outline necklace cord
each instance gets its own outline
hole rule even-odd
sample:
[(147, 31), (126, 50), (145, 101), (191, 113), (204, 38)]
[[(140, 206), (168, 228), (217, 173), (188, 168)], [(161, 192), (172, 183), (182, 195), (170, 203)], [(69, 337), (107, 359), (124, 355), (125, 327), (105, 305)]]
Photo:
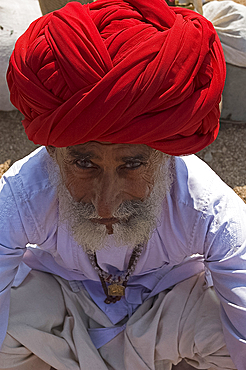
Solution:
[[(120, 285), (121, 276), (118, 276), (118, 282), (115, 282), (113, 285), (121, 286), (122, 290), (121, 295), (110, 295), (109, 292), (109, 288), (111, 285), (108, 287), (106, 283), (105, 279), (103, 275), (104, 270), (102, 270), (98, 264), (97, 259), (96, 252), (92, 252), (94, 253), (89, 255), (94, 257), (93, 258), (93, 262), (92, 263), (92, 258), (89, 257), (93, 267), (95, 267), (101, 282), (103, 290), (106, 296), (105, 302), (106, 304), (115, 303), (120, 300), (124, 293), (129, 277), (131, 276), (135, 269), (136, 264), (140, 255), (141, 255), (143, 249), (143, 245), (137, 245), (133, 250), (128, 264), (127, 271), (123, 280)], [(110, 274), (107, 278), (109, 280), (111, 276)]]

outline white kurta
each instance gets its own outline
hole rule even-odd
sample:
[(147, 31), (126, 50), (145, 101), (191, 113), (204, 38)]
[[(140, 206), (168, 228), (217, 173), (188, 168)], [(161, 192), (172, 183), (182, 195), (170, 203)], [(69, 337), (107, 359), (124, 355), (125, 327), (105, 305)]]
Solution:
[[(174, 181), (170, 192), (163, 203), (163, 212), (158, 224), (138, 262), (136, 269), (128, 284), (125, 298), (113, 305), (105, 305), (104, 296), (99, 279), (82, 248), (76, 244), (67, 231), (65, 225), (61, 225), (58, 218), (56, 192), (50, 183), (45, 166), (47, 155), (45, 148), (41, 148), (17, 163), (2, 177), (0, 188), (0, 323), (1, 343), (6, 333), (10, 292), (10, 288), (15, 277), (15, 285), (19, 284), (31, 268), (55, 274), (71, 282), (71, 286), (76, 287), (75, 281), (89, 292), (95, 303), (115, 326), (126, 316), (130, 317), (146, 300), (184, 280), (201, 272), (205, 268), (208, 286), (211, 282), (209, 278), (211, 272), (215, 289), (221, 303), (221, 318), (227, 346), (233, 360), (239, 370), (246, 369), (246, 261), (246, 207), (241, 199), (225, 184), (219, 179), (209, 167), (195, 156), (190, 156), (173, 159), (174, 171)], [(115, 251), (113, 244), (110, 252), (103, 250), (98, 253), (98, 262), (105, 271), (123, 271), (127, 266), (131, 252), (127, 246)], [(38, 244), (36, 248), (26, 247), (27, 243)], [(197, 253), (202, 257), (190, 257)]]

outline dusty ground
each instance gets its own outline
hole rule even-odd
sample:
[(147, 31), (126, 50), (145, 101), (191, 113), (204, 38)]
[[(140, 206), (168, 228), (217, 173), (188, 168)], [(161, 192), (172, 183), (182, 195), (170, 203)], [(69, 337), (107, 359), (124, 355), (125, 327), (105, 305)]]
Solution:
[[(246, 124), (234, 124), (222, 123), (219, 135), (215, 142), (197, 154), (199, 157), (208, 163), (208, 164), (229, 186), (233, 188), (237, 187), (237, 193), (246, 199), (246, 162)], [(22, 115), (17, 111), (6, 112), (0, 111), (0, 176), (8, 167), (8, 166), (32, 151), (37, 147), (31, 142), (27, 138), (21, 123)]]
[[(27, 138), (21, 123), (22, 115), (16, 110), (8, 112), (4, 111), (0, 111), (0, 165), (8, 161), (12, 163), (33, 151), (36, 146), (31, 142)], [(7, 167), (7, 162), (4, 166), (1, 167)]]

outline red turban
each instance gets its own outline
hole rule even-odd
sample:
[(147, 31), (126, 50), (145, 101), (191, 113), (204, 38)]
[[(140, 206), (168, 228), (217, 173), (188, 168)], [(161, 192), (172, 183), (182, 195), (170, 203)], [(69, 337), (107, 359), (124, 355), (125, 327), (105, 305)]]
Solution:
[(94, 3), (85, 5), (75, 2), (70, 3), (60, 10), (48, 14), (33, 22), (28, 29), (18, 40), (10, 60), (7, 76), (12, 102), (25, 116), (23, 124), (30, 140), (37, 144), (59, 147), (70, 146), (90, 141), (121, 143), (144, 144), (169, 154), (175, 155), (195, 153), (214, 141), (218, 133), (219, 123), (219, 103), (225, 78), (225, 65), (222, 48), (212, 24), (200, 15), (192, 11), (180, 8), (171, 8), (162, 0), (99, 0)]

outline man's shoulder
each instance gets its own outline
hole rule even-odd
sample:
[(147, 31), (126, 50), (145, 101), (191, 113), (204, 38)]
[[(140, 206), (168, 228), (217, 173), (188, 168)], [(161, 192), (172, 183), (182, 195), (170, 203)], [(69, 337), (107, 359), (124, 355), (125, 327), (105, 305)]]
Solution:
[(47, 167), (47, 163), (49, 156), (45, 148), (41, 147), (22, 159), (18, 161), (2, 176), (0, 186), (0, 206), (4, 208), (2, 222), (2, 227), (11, 228), (13, 220), (20, 225), (18, 229), (22, 234), (24, 230), (29, 242), (41, 244), (46, 239), (51, 227), (55, 228), (57, 220), (57, 205), (56, 188), (50, 183)]
[(195, 155), (188, 155), (190, 156), (175, 157), (174, 162), (175, 163), (174, 168), (173, 194), (178, 202), (186, 205), (199, 211), (203, 211), (208, 209), (210, 204), (215, 202), (223, 198), (230, 198), (236, 196), (232, 189), (226, 184), (220, 178), (207, 164)]
[(197, 186), (201, 188), (207, 187), (210, 182), (215, 180), (216, 181), (223, 182), (216, 173), (202, 160), (198, 157), (195, 154), (185, 156), (175, 157), (175, 168), (176, 176), (178, 180), (182, 180), (182, 183), (186, 182), (189, 187)]
[(47, 168), (47, 160), (50, 158), (45, 148), (46, 147), (40, 147), (25, 157), (18, 161), (13, 164), (10, 168), (4, 175), (4, 181), (7, 181), (14, 192), (17, 191), (22, 193), (22, 192), (29, 196), (33, 194), (41, 191), (46, 188), (51, 186), (49, 179)]
[[(215, 234), (223, 231), (222, 236), (223, 240), (230, 244), (232, 239), (244, 240), (245, 234), (246, 205), (229, 186), (225, 184), (215, 172), (204, 162), (194, 155), (182, 157), (173, 157), (174, 176), (172, 188), (167, 198), (167, 204), (166, 213), (163, 211), (163, 221), (159, 229), (159, 233), (166, 244), (167, 251), (172, 250), (175, 241), (176, 245), (182, 250), (187, 253), (187, 248), (190, 253), (204, 253), (205, 240), (209, 233), (211, 241)], [(167, 235), (171, 236), (170, 243), (165, 239)], [(219, 239), (217, 243), (222, 243)]]
[(5, 173), (1, 179), (0, 190), (0, 195), (2, 202), (9, 202), (11, 198), (14, 200), (20, 213), (31, 212), (33, 217), (42, 211), (43, 215), (49, 212), (56, 202), (56, 190), (50, 181), (47, 165), (50, 157), (45, 147), (40, 147), (29, 155), (14, 163), (9, 170)]

